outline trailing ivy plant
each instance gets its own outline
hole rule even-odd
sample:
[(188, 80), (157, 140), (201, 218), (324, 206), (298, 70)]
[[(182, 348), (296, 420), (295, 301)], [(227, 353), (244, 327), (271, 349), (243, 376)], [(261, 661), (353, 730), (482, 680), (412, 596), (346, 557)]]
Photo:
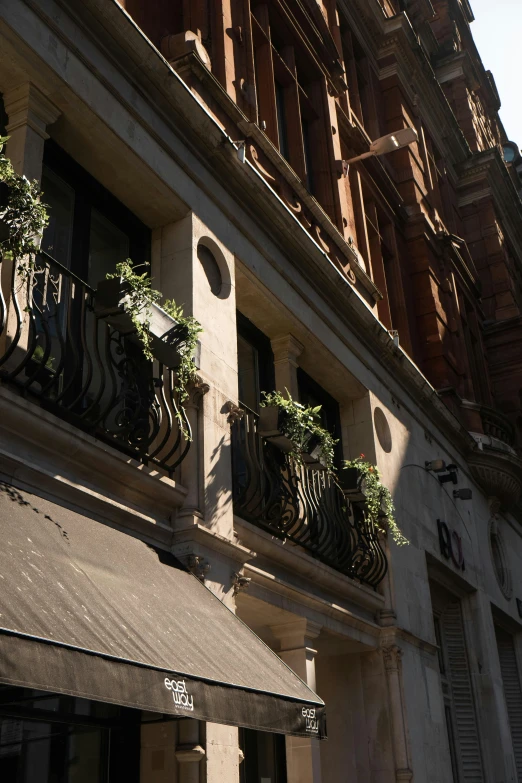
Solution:
[(292, 398), (287, 389), (285, 391), (287, 396), (283, 396), (280, 392), (262, 392), (263, 398), (260, 403), (261, 407), (278, 407), (284, 414), (282, 425), (283, 432), (294, 444), (295, 449), (291, 454), (298, 463), (303, 464), (302, 454), (311, 435), (315, 435), (319, 442), (325, 467), (329, 473), (334, 472), (334, 448), (338, 441), (332, 437), (331, 433), (320, 426), (319, 417), (321, 406), (311, 407), (306, 407)]
[[(356, 468), (364, 482), (365, 503), (369, 520), (374, 524), (379, 531), (384, 532), (390, 531), (393, 539), (397, 545), (401, 546), (410, 543), (399, 528), (395, 516), (395, 509), (390, 490), (382, 482), (379, 469), (374, 465), (364, 459), (365, 454), (361, 454), (358, 458), (344, 462), (344, 468)], [(383, 518), (387, 519), (384, 523)]]
[[(197, 369), (193, 359), (198, 340), (198, 335), (203, 331), (200, 324), (193, 316), (184, 316), (182, 306), (178, 305), (171, 299), (166, 300), (160, 305), (163, 296), (161, 292), (152, 288), (152, 280), (146, 271), (139, 275), (135, 270), (142, 266), (150, 266), (146, 263), (133, 267), (130, 258), (116, 264), (116, 272), (105, 275), (107, 279), (119, 278), (127, 283), (129, 288), (126, 308), (142, 346), (143, 352), (147, 359), (152, 360), (151, 343), (150, 325), (152, 317), (152, 305), (158, 304), (185, 329), (186, 335), (177, 347), (180, 358), (180, 364), (176, 371), (176, 379), (174, 389), (178, 394), (181, 405), (188, 397), (188, 383), (196, 378)], [(182, 419), (178, 414), (179, 420), (185, 435), (188, 435)]]
[(10, 161), (3, 152), (5, 144), (9, 137), (0, 137), (0, 187), (7, 195), (0, 208), (0, 228), (5, 229), (0, 235), (0, 255), (15, 261), (18, 275), (23, 282), (27, 281), (34, 267), (34, 255), (38, 252), (40, 238), (48, 222), (47, 206), (40, 201), (40, 189), (37, 180), (30, 182), (27, 178), (16, 173)]

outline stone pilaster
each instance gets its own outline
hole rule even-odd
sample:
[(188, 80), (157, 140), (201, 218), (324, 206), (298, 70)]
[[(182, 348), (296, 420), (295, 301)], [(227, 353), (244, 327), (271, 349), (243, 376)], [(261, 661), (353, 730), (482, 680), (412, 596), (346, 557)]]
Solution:
[(60, 115), (60, 110), (36, 87), (31, 82), (26, 82), (4, 93), (3, 97), (5, 110), (9, 119), (6, 129), (9, 137), (6, 152), (18, 174), (24, 174), (28, 179), (41, 181), (44, 141), (49, 138), (47, 127), (55, 122)]
[[(313, 691), (316, 687), (315, 658), (317, 652), (312, 645), (313, 641), (320, 634), (321, 626), (304, 618), (299, 618), (294, 622), (270, 627), (273, 634), (279, 641), (280, 645), (279, 655), (282, 659)], [(321, 765), (319, 741), (313, 738), (287, 737), (286, 742), (287, 768), (287, 783), (321, 783)]]
[(401, 681), (401, 669), (402, 649), (397, 645), (392, 643), (387, 646), (383, 646), (382, 650), (388, 688), (390, 713), (391, 717), (393, 744), (397, 783), (412, 780), (413, 774), (409, 766), (407, 741)]
[(286, 388), (293, 399), (298, 400), (299, 398), (297, 375), (297, 370), (298, 366), (297, 359), (304, 349), (304, 346), (295, 338), (289, 334), (272, 339), (271, 344), (274, 355), (275, 377), (277, 390), (284, 394)]
[(176, 748), (175, 756), (178, 763), (178, 775), (177, 779), (178, 783), (199, 783), (200, 779), (200, 763), (204, 760), (206, 754), (204, 749), (200, 743), (200, 724), (197, 720), (189, 719), (179, 721), (179, 727), (178, 742)]
[(181, 465), (181, 483), (188, 491), (182, 508), (177, 517), (194, 517), (203, 518), (204, 497), (203, 499), (201, 453), (202, 453), (201, 442), (203, 436), (201, 425), (202, 415), (201, 406), (204, 395), (208, 393), (210, 386), (198, 377), (192, 385), (189, 391), (189, 396), (184, 405), (192, 436), (192, 444), (186, 456)]

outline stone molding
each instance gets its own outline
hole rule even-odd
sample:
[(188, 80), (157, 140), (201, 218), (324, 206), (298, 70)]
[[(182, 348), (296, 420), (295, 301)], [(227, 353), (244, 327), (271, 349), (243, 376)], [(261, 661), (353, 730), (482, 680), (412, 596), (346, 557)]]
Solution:
[(26, 82), (4, 93), (3, 98), (5, 110), (9, 118), (9, 122), (6, 128), (7, 133), (11, 134), (17, 129), (27, 125), (44, 140), (48, 139), (49, 135), (46, 131), (47, 127), (57, 121), (61, 113), (59, 109), (31, 82)]

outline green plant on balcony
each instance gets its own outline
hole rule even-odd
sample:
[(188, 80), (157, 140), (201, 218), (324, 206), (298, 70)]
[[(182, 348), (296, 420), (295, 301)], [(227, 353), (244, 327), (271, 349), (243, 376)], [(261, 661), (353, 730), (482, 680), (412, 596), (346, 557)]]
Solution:
[(368, 519), (380, 531), (384, 533), (389, 530), (395, 543), (400, 546), (410, 543), (402, 533), (395, 518), (395, 507), (390, 491), (382, 482), (379, 469), (374, 465), (364, 459), (364, 453), (358, 457), (344, 462), (344, 469), (351, 472), (354, 478), (354, 489), (361, 492), (364, 499)]
[(38, 251), (40, 238), (48, 222), (48, 216), (45, 204), (40, 201), (41, 192), (37, 180), (30, 182), (27, 178), (16, 173), (9, 159), (5, 156), (3, 149), (9, 137), (0, 137), (0, 256), (15, 260), (18, 275), (23, 282), (28, 280), (34, 267), (34, 256)]
[[(296, 401), (292, 397), (285, 388), (286, 396), (276, 391), (268, 393), (263, 391), (263, 398), (260, 404), (263, 409), (273, 408), (278, 411), (278, 432), (290, 442), (290, 455), (300, 464), (308, 463), (310, 466), (319, 463), (329, 472), (334, 472), (334, 449), (337, 442), (328, 431), (321, 427), (319, 423), (319, 414), (322, 406), (307, 407)], [(316, 444), (317, 454), (316, 462), (312, 462), (306, 457), (312, 453), (311, 444)]]
[[(131, 320), (145, 356), (150, 360), (154, 358), (151, 348), (153, 338), (150, 330), (153, 306), (159, 304), (163, 296), (161, 292), (152, 288), (152, 280), (146, 271), (140, 274), (136, 272), (137, 266), (133, 266), (130, 258), (116, 264), (116, 272), (106, 274), (107, 280), (120, 279), (127, 289), (125, 309)], [(183, 340), (176, 346), (179, 357), (179, 363), (176, 369), (175, 391), (179, 394), (180, 405), (188, 398), (188, 384), (196, 378), (197, 368), (193, 360), (198, 341), (198, 337), (202, 330), (201, 324), (192, 316), (184, 316), (182, 306), (176, 304), (174, 300), (168, 299), (161, 304), (162, 309), (184, 329)], [(138, 266), (150, 266), (146, 263)], [(183, 422), (180, 416), (181, 427)]]

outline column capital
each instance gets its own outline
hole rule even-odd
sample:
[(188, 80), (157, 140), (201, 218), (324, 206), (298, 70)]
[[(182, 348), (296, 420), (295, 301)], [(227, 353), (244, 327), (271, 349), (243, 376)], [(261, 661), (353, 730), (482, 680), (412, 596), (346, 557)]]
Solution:
[(393, 670), (398, 670), (403, 653), (402, 649), (396, 644), (392, 644), (390, 645), (382, 647), (383, 657), (385, 668), (390, 671)]
[(3, 97), (5, 110), (9, 119), (6, 129), (8, 134), (23, 126), (27, 125), (44, 140), (49, 138), (46, 128), (57, 120), (62, 112), (31, 82), (26, 82), (4, 93)]
[(280, 642), (280, 648), (281, 652), (306, 648), (312, 650), (310, 642), (319, 636), (322, 626), (306, 618), (299, 618), (294, 621), (278, 625), (271, 626), (270, 629), (273, 634)]
[(271, 340), (271, 344), (274, 355), (274, 361), (277, 365), (278, 362), (288, 362), (297, 368), (297, 359), (304, 349), (304, 346), (294, 337), (290, 334), (279, 336)]

